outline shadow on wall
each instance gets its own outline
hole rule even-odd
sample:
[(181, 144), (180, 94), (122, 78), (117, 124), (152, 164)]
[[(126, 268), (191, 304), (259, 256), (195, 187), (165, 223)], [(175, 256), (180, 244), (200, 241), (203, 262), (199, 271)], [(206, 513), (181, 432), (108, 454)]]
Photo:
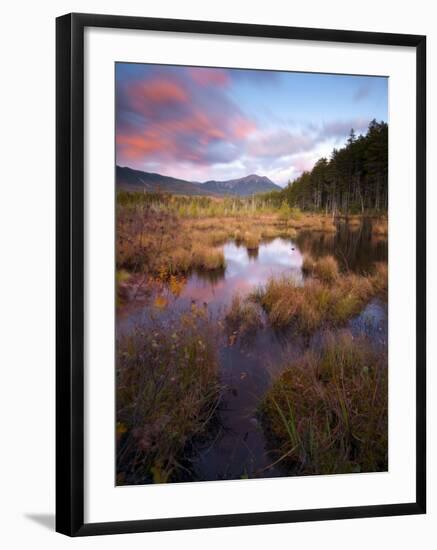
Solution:
[(33, 514), (25, 514), (25, 518), (26, 518), (37, 523), (45, 528), (50, 530), (53, 531), (55, 530), (55, 515), (53, 514), (35, 514), (31, 513)]

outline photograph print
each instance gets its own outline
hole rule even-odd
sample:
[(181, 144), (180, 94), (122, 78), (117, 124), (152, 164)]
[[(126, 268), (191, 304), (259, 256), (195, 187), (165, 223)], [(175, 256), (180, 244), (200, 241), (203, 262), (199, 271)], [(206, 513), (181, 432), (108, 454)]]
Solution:
[(388, 78), (382, 77), (131, 63), (115, 63), (115, 184), (116, 254), (114, 270), (116, 294), (116, 426), (116, 485), (236, 480), (388, 471)]

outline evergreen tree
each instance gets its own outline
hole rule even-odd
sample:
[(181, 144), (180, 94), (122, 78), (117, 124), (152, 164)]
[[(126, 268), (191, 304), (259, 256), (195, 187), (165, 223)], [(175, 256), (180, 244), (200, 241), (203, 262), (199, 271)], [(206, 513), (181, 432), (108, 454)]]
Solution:
[(340, 212), (345, 214), (360, 213), (367, 211), (384, 212), (388, 207), (388, 123), (371, 120), (366, 135), (357, 137), (352, 128), (345, 146), (341, 150), (334, 149), (329, 160), (321, 158), (310, 172), (303, 172), (301, 176), (288, 184), (282, 192), (276, 193), (277, 199), (271, 198), (272, 202), (280, 204), (285, 199), (290, 207), (298, 207), (304, 210), (324, 211), (334, 214)]

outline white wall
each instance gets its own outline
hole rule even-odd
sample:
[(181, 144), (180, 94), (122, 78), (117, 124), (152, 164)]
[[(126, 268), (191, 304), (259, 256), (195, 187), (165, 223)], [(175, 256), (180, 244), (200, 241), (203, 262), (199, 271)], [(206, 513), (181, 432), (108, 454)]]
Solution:
[[(192, 0), (164, 0), (152, 3), (131, 0), (98, 2), (94, 0), (59, 0), (50, 5), (39, 2), (7, 2), (2, 8), (0, 93), (1, 187), (0, 202), (1, 274), (2, 350), (0, 395), (0, 480), (0, 540), (4, 548), (40, 547), (61, 549), (71, 547), (115, 548), (119, 546), (161, 548), (237, 548), (241, 545), (256, 550), (275, 544), (307, 548), (341, 549), (396, 548), (434, 548), (437, 531), (437, 488), (433, 465), (437, 459), (435, 422), (437, 418), (436, 400), (431, 398), (437, 388), (437, 377), (433, 367), (437, 360), (436, 347), (432, 342), (437, 324), (435, 315), (429, 315), (429, 434), (429, 512), (427, 516), (375, 519), (169, 533), (131, 535), (73, 540), (54, 533), (52, 515), (54, 511), (54, 327), (54, 110), (55, 16), (71, 11), (246, 22), (423, 34), (428, 34), (428, 152), (437, 150), (436, 108), (431, 99), (437, 97), (437, 30), (432, 1), (422, 0), (401, 4), (400, 0), (369, 0), (359, 3), (343, 0), (300, 2), (269, 0), (203, 2)], [(437, 201), (435, 163), (429, 154), (429, 205)], [(429, 281), (437, 280), (437, 261), (429, 244)], [(437, 234), (437, 217), (430, 210), (428, 236)], [(437, 285), (429, 285), (429, 306), (437, 307)]]

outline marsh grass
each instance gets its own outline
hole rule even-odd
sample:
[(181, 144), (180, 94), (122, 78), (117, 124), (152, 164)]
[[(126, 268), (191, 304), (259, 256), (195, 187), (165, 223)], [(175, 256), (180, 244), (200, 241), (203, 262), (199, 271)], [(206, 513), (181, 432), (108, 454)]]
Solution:
[(388, 447), (387, 408), (387, 360), (385, 355), (374, 351), (370, 342), (362, 338), (354, 338), (348, 331), (334, 335), (328, 332), (319, 351), (308, 351), (298, 360), (292, 363), (277, 379), (261, 403), (260, 411), (266, 433), (278, 449), (277, 454), (289, 465), (296, 474), (321, 474), (386, 471)]
[(261, 229), (261, 238), (264, 239), (268, 240), (273, 239), (278, 236), (282, 236), (283, 234), (281, 230), (274, 226), (266, 226)]
[(223, 251), (222, 249), (217, 249), (196, 243), (193, 247), (190, 265), (191, 268), (199, 269), (208, 271), (209, 270), (222, 270), (226, 268), (226, 263)]
[(225, 316), (225, 323), (226, 331), (231, 343), (239, 336), (241, 337), (254, 336), (258, 330), (263, 327), (262, 311), (261, 311), (259, 306), (254, 302), (243, 298), (238, 294), (233, 297), (233, 298), (230, 306)]
[(216, 325), (209, 316), (206, 309), (193, 306), (176, 321), (159, 322), (155, 319), (147, 326), (119, 339), (117, 346), (117, 464), (118, 484), (131, 484), (149, 482), (164, 482), (177, 479), (184, 470), (185, 455), (195, 438), (205, 435), (214, 416), (220, 399), (221, 389), (218, 378), (217, 341), (218, 336)]
[(329, 283), (333, 283), (337, 279), (339, 275), (339, 271), (338, 264), (334, 257), (330, 255), (321, 257), (317, 262), (314, 263), (313, 270), (313, 275), (323, 282)]
[[(176, 197), (164, 194), (121, 193), (117, 194), (117, 216), (116, 269), (132, 274), (138, 274), (167, 281), (172, 276), (185, 276), (194, 270), (202, 272), (224, 270), (226, 266), (222, 246), (228, 240), (234, 240), (235, 244), (245, 246), (250, 254), (255, 256), (261, 242), (279, 237), (294, 239), (297, 234), (297, 228), (306, 227), (329, 231), (333, 228), (331, 217), (315, 214), (303, 213), (284, 204), (281, 209), (269, 207), (266, 202), (256, 200), (222, 199), (207, 197)], [(130, 284), (126, 282), (120, 285), (119, 305), (124, 303), (123, 291)]]
[[(194, 228), (181, 222), (172, 212), (153, 205), (136, 204), (128, 205), (118, 205), (117, 220), (117, 233), (116, 262), (118, 272), (127, 275), (122, 283), (127, 283), (129, 274), (140, 274), (145, 277), (152, 277), (160, 281), (169, 280), (173, 276), (185, 276), (194, 270), (207, 271), (225, 270), (226, 265), (223, 250), (218, 244), (224, 242), (228, 237), (228, 232), (222, 228), (218, 229), (216, 224), (202, 220), (204, 226)], [(123, 291), (123, 284), (117, 286)]]
[[(193, 306), (175, 319), (171, 319), (171, 300), (182, 293), (189, 274), (194, 270), (206, 278), (227, 268), (222, 246), (228, 239), (245, 247), (254, 258), (262, 241), (279, 237), (294, 239), (301, 227), (316, 231), (334, 232), (336, 228), (331, 216), (305, 213), (283, 206), (280, 212), (256, 201), (221, 200), (212, 198), (163, 196), (135, 198), (124, 196), (117, 206), (117, 286), (120, 305), (139, 292), (127, 292), (133, 283), (139, 288), (145, 280), (153, 286), (149, 323), (117, 340), (117, 484), (177, 481), (190, 478), (189, 461), (195, 442), (211, 433), (223, 389), (219, 381), (218, 351), (226, 336), (228, 345), (233, 345), (237, 338), (252, 338), (268, 323), (275, 328), (291, 328), (303, 336), (302, 341), (318, 330), (337, 330), (361, 310), (373, 295), (387, 296), (387, 266), (381, 263), (367, 276), (341, 272), (332, 255), (317, 259), (305, 255), (302, 268), (306, 276), (304, 284), (288, 277), (272, 278), (248, 297), (234, 296), (224, 318), (213, 321), (204, 307)], [(288, 364), (285, 373), (277, 378), (260, 407), (265, 428), (279, 450), (280, 458), (298, 473), (334, 473), (386, 469), (387, 378), (385, 357), (373, 353), (368, 342), (343, 333), (337, 336), (327, 333), (320, 349), (307, 351), (299, 361)]]
[(315, 264), (315, 260), (314, 259), (310, 254), (306, 253), (305, 253), (303, 257), (302, 266), (302, 272), (306, 275), (312, 275), (314, 268)]
[(249, 250), (254, 250), (258, 249), (261, 241), (261, 237), (260, 234), (252, 231), (246, 231), (243, 236), (242, 240), (242, 244)]
[(292, 214), (286, 221), (287, 225), (297, 230), (300, 229), (310, 229), (314, 231), (327, 232), (329, 233), (338, 231), (332, 216), (316, 213), (301, 213), (297, 216)]
[(371, 276), (371, 281), (374, 289), (377, 294), (384, 299), (387, 300), (388, 290), (388, 267), (387, 263), (377, 262), (374, 271)]
[(229, 236), (229, 231), (221, 229), (212, 229), (205, 235), (204, 239), (209, 245), (214, 246), (221, 245), (225, 243), (229, 239), (230, 235)]
[(385, 264), (378, 264), (374, 273), (368, 276), (362, 276), (351, 273), (341, 274), (338, 268), (338, 264), (332, 256), (325, 256), (316, 261), (308, 255), (304, 260), (303, 271), (312, 276), (306, 280), (304, 285), (289, 277), (271, 278), (265, 286), (256, 290), (249, 298), (261, 304), (266, 312), (271, 325), (278, 328), (292, 326), (299, 332), (309, 334), (322, 327), (329, 327), (340, 326), (353, 316), (358, 314), (370, 299), (376, 295), (385, 296), (387, 292), (387, 272)]

